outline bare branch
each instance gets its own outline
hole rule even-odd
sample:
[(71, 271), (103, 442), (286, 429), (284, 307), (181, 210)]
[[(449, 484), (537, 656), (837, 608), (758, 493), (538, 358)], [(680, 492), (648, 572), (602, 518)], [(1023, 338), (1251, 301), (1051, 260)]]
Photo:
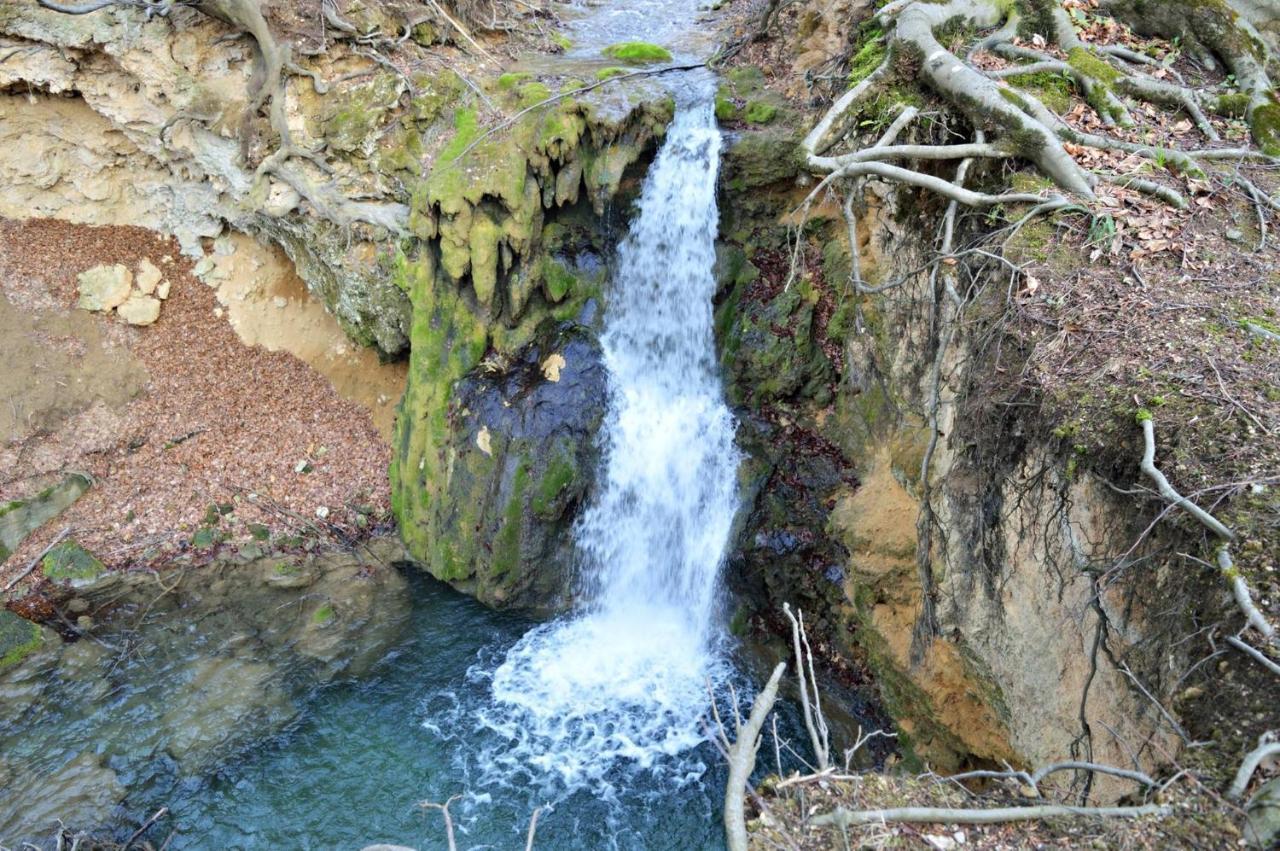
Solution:
[(814, 825), (843, 827), (868, 824), (909, 823), (946, 823), (985, 824), (1067, 817), (1096, 818), (1135, 818), (1154, 815), (1159, 816), (1168, 815), (1169, 807), (1154, 805), (1130, 807), (1079, 807), (1056, 805), (1039, 806), (983, 809), (979, 808), (937, 808), (917, 807), (871, 810), (849, 810), (841, 808), (829, 813), (815, 817), (812, 821)]
[(745, 819), (745, 793), (749, 777), (754, 767), (764, 721), (776, 701), (778, 686), (786, 667), (786, 663), (778, 663), (763, 690), (756, 696), (747, 722), (738, 729), (736, 740), (728, 752), (729, 773), (725, 795), (724, 822), (729, 851), (748, 851), (748, 838)]

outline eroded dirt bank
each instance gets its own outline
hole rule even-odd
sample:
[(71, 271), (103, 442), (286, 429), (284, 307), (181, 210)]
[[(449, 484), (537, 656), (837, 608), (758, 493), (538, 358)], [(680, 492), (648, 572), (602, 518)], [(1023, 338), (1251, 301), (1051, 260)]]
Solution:
[[(57, 483), (68, 470), (88, 473), (94, 485), (63, 514), (28, 538), (0, 568), (3, 585), (63, 530), (113, 568), (157, 563), (193, 547), (202, 551), (292, 534), (312, 524), (352, 535), (385, 522), (388, 505), (386, 429), (404, 367), (381, 367), (370, 352), (355, 354), (331, 318), (300, 289), (279, 256), (245, 239), (234, 254), (218, 255), (208, 283), (193, 275), (193, 260), (182, 255), (174, 241), (139, 228), (74, 225), (54, 220), (0, 221), (0, 319), (9, 331), (0, 340), (4, 370), (4, 437), (0, 452), (0, 500), (23, 499)], [(108, 263), (135, 269), (144, 258), (160, 270), (171, 288), (155, 324), (134, 328), (118, 316), (77, 309), (77, 273)], [(235, 322), (253, 344), (298, 349), (301, 356), (248, 344), (236, 335)], [(334, 383), (367, 405), (344, 398)]]

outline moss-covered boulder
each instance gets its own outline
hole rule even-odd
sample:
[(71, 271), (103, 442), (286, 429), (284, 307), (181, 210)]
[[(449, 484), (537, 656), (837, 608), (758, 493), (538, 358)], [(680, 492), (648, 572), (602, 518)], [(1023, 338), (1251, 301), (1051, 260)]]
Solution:
[(104, 565), (97, 557), (73, 540), (67, 540), (56, 545), (42, 558), (41, 567), (45, 578), (54, 583), (66, 583), (76, 586), (91, 584), (105, 573), (106, 569)]
[(0, 671), (21, 661), (41, 646), (44, 640), (41, 628), (36, 624), (24, 619), (5, 609), (0, 608)]
[(406, 512), (413, 524), (405, 537), (428, 545), (429, 571), (490, 605), (553, 608), (562, 603), (573, 552), (572, 523), (591, 486), (597, 464), (595, 436), (605, 412), (607, 374), (594, 336), (577, 325), (548, 326), (509, 363), (492, 363), (468, 376), (456, 386), (447, 416), (452, 429), (445, 448), (443, 476), (423, 484), (424, 503)]
[(739, 281), (717, 311), (721, 360), (730, 399), (737, 404), (748, 403), (756, 407), (780, 400), (802, 397), (823, 405), (831, 400), (831, 386), (835, 376), (834, 368), (819, 344), (817, 317), (819, 292), (812, 282), (802, 279), (776, 294), (766, 286), (758, 286), (745, 265), (738, 275)]

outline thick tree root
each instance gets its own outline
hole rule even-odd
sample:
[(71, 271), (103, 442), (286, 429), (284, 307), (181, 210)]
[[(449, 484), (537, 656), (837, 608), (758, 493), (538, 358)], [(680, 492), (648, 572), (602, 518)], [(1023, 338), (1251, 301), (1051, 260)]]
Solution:
[[(1063, 142), (1129, 153), (1169, 163), (1188, 175), (1202, 173), (1201, 160), (1232, 158), (1270, 158), (1276, 152), (1255, 132), (1263, 150), (1231, 149), (1172, 151), (1077, 131), (1026, 92), (1004, 82), (1024, 75), (1048, 72), (1067, 75), (1106, 125), (1132, 125), (1132, 115), (1118, 93), (1186, 113), (1208, 141), (1220, 140), (1207, 112), (1222, 112), (1221, 100), (1147, 74), (1152, 60), (1126, 48), (1094, 48), (1080, 40), (1064, 10), (1047, 3), (1051, 31), (1045, 34), (1070, 58), (1067, 62), (1046, 52), (1011, 42), (1019, 28), (1021, 3), (1008, 4), (994, 0), (896, 0), (877, 14), (887, 34), (888, 53), (882, 66), (837, 100), (802, 143), (809, 169), (832, 178), (878, 177), (926, 189), (971, 207), (1025, 201), (1026, 195), (969, 192), (914, 168), (883, 161), (914, 162), (975, 157), (1027, 159), (1064, 192), (1089, 199), (1099, 181), (1120, 183), (1181, 208), (1187, 201), (1172, 188), (1134, 177), (1091, 173), (1080, 166), (1063, 146)], [(847, 118), (864, 101), (882, 90), (898, 64), (919, 65), (918, 79), (969, 119), (973, 126), (994, 136), (994, 141), (980, 148), (970, 145), (872, 147), (844, 154), (828, 153), (843, 134)], [(1263, 67), (1253, 56), (1230, 56), (1227, 35), (1209, 45), (1236, 74), (1239, 83), (1250, 95), (1250, 115), (1280, 108), (1269, 100), (1270, 82)], [(958, 23), (977, 29), (998, 29), (975, 43), (962, 60), (940, 43), (937, 32)], [(1020, 63), (1011, 67), (984, 73), (967, 60), (983, 49)]]
[(1237, 772), (1227, 793), (1229, 798), (1237, 800), (1242, 798), (1252, 777), (1264, 759), (1275, 755), (1280, 754), (1280, 742), (1276, 742), (1271, 734), (1266, 734), (1262, 739), (1257, 748), (1247, 754)]

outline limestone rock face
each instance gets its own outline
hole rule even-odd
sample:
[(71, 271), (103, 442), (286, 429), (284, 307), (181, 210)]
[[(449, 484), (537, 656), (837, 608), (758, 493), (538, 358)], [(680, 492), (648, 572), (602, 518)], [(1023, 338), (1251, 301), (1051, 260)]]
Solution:
[(109, 311), (123, 304), (129, 298), (134, 275), (124, 266), (118, 264), (96, 266), (77, 275), (79, 298), (77, 307), (91, 311)]
[(161, 305), (160, 300), (151, 296), (135, 294), (117, 308), (117, 314), (130, 324), (140, 326), (153, 324), (159, 318)]
[[(944, 393), (936, 442), (920, 412), (929, 410), (930, 361), (936, 348), (928, 312), (914, 307), (933, 300), (926, 276), (905, 282), (898, 298), (824, 300), (847, 279), (851, 265), (845, 238), (818, 247), (821, 261), (784, 289), (767, 265), (776, 244), (788, 245), (777, 223), (789, 213), (793, 178), (758, 168), (745, 154), (783, 130), (750, 131), (728, 152), (716, 324), (729, 397), (744, 408), (739, 439), (748, 453), (745, 519), (729, 561), (731, 578), (771, 614), (786, 601), (803, 609), (812, 629), (850, 661), (865, 659), (907, 758), (947, 772), (979, 764), (1042, 766), (1084, 751), (1100, 764), (1131, 765), (1130, 742), (1154, 743), (1138, 760), (1144, 770), (1156, 771), (1161, 754), (1175, 754), (1180, 743), (1130, 677), (1159, 695), (1169, 672), (1195, 660), (1170, 661), (1151, 651), (1195, 630), (1175, 601), (1208, 592), (1192, 586), (1199, 580), (1154, 559), (1100, 585), (1098, 565), (1113, 565), (1142, 535), (1148, 519), (1091, 472), (1063, 463), (1051, 438), (1013, 440), (973, 431), (980, 419)], [(856, 239), (863, 275), (921, 267), (932, 248), (911, 227), (907, 199), (890, 187), (869, 181)], [(1094, 777), (1090, 798), (1110, 802), (1132, 792), (1132, 785), (1117, 778)], [(939, 371), (959, 387), (974, 356), (957, 345)], [(920, 471), (929, 454), (929, 523)]]

